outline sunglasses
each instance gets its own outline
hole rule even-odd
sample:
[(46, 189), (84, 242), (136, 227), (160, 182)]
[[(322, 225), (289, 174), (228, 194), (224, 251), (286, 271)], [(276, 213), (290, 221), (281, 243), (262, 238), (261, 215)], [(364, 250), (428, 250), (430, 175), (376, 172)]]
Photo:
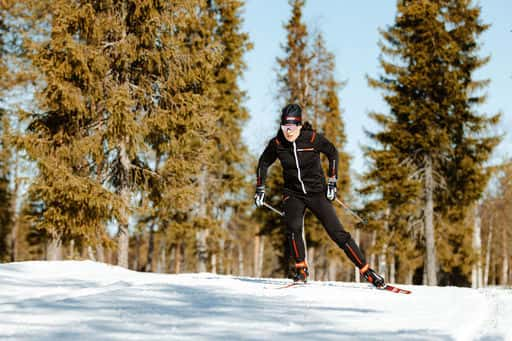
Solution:
[(294, 124), (288, 124), (286, 125), (281, 125), (281, 127), (282, 131), (286, 133), (288, 131), (292, 132), (292, 133), (298, 130), (299, 126)]

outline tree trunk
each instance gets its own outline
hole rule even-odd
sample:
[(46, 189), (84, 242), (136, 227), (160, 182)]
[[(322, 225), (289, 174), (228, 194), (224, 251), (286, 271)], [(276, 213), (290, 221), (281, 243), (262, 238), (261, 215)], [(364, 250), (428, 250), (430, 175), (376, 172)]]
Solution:
[[(360, 229), (356, 227), (355, 232), (354, 239), (357, 245), (359, 246), (360, 244)], [(354, 279), (356, 283), (359, 283), (360, 281), (360, 276), (359, 271), (357, 267), (354, 267)], [(373, 241), (376, 236), (375, 232), (374, 232), (372, 240)], [(371, 260), (371, 257), (370, 258)]]
[[(118, 265), (125, 268), (128, 268), (129, 248), (129, 232), (128, 225), (129, 217), (128, 210), (125, 210), (124, 216), (119, 223), (118, 238)], [(130, 202), (129, 178), (130, 170), (130, 160), (126, 148), (125, 141), (119, 144), (119, 154), (120, 162), (123, 168), (121, 177), (123, 176), (119, 190), (120, 197), (128, 209)]]
[[(207, 238), (209, 234), (209, 229), (203, 228), (196, 232), (197, 261), (197, 266), (198, 272), (207, 272), (207, 267), (208, 253)], [(204, 166), (198, 179), (198, 189), (200, 197), (196, 211), (196, 216), (202, 218), (207, 218), (207, 183), (208, 169)]]
[[(386, 278), (388, 277), (387, 274), (388, 267), (387, 264), (387, 252), (388, 246), (387, 242), (385, 242), (382, 247), (381, 251), (378, 258), (379, 267), (378, 268), (378, 272)], [(389, 221), (390, 209), (391, 208), (387, 207), (385, 212), (384, 229), (384, 233), (387, 235), (389, 232)]]
[(373, 251), (371, 251), (369, 259), (369, 266), (374, 269), (376, 268), (377, 258), (376, 254), (373, 250), (375, 250), (376, 243), (377, 237), (377, 232), (373, 230), (371, 240), (371, 244), (370, 249)]
[(474, 209), (474, 215), (473, 238), (473, 250), (476, 255), (477, 259), (475, 263), (472, 268), (472, 288), (479, 288), (483, 287), (482, 269), (481, 256), (481, 219), (479, 209), (479, 205), (480, 204), (476, 203)]
[(94, 253), (94, 252), (91, 246), (89, 245), (87, 248), (87, 252), (88, 258), (92, 261), (96, 261), (96, 259)]
[(53, 238), (49, 238), (47, 242), (46, 248), (46, 252), (47, 260), (50, 261), (62, 260), (62, 242), (60, 238), (61, 237), (56, 236)]
[(176, 245), (175, 260), (174, 265), (175, 273), (177, 274), (181, 272), (181, 265), (182, 259), (181, 261), (182, 255), (182, 243), (181, 242)]
[(141, 233), (136, 231), (135, 235), (135, 239), (134, 254), (132, 264), (132, 269), (136, 271), (138, 271), (140, 266), (141, 266), (140, 254), (141, 244)]
[(73, 260), (75, 256), (75, 243), (74, 239), (71, 239), (69, 245), (69, 259)]
[(217, 272), (217, 255), (214, 253), (212, 253), (211, 258), (210, 264), (211, 268), (210, 272), (216, 274)]
[(165, 273), (167, 266), (167, 255), (166, 238), (162, 235), (159, 242), (159, 257), (158, 259), (156, 272), (161, 273)]
[(405, 284), (407, 284), (412, 285), (413, 283), (413, 279), (414, 271), (411, 269), (410, 268), (407, 272), (405, 280)]
[(328, 281), (336, 281), (338, 269), (338, 263), (335, 261), (331, 261), (333, 262), (329, 262), (328, 269)]
[(153, 223), (152, 223), (149, 230), (148, 247), (147, 260), (145, 268), (146, 273), (147, 272), (151, 272), (153, 271), (153, 267), (154, 245), (154, 228), (155, 224)]
[(245, 271), (244, 270), (244, 254), (242, 246), (239, 243), (238, 246), (238, 275), (240, 276), (244, 276)]
[(19, 227), (18, 228), (19, 222), (19, 218), (17, 213), (18, 191), (19, 186), (18, 183), (18, 167), (17, 152), (15, 152), (16, 156), (14, 168), (14, 175), (13, 173), (14, 181), (14, 187), (11, 200), (10, 206), (11, 214), (11, 223), (12, 229), (10, 239), (11, 249), (11, 253), (10, 258), (11, 262), (15, 262), (17, 258), (17, 238)]
[(225, 263), (226, 259), (225, 246), (225, 241), (222, 237), (219, 241), (219, 249), (218, 258), (216, 263), (218, 268), (217, 271), (222, 274), (225, 274)]
[(315, 247), (309, 247), (307, 250), (307, 261), (309, 273), (309, 277), (313, 280), (316, 280), (316, 270), (315, 272), (316, 264), (316, 251)]
[(196, 232), (196, 236), (198, 263), (198, 272), (206, 272), (207, 268), (206, 264), (208, 259), (207, 240), (208, 235), (210, 230), (202, 229)]
[(484, 285), (487, 286), (489, 285), (489, 272), (490, 268), (491, 252), (493, 233), (493, 223), (492, 218), (489, 224), (489, 231), (488, 235), (485, 260), (484, 279)]
[(426, 285), (437, 285), (436, 266), (436, 252), (435, 245), (434, 224), (433, 217), (434, 213), (433, 198), (434, 185), (432, 159), (430, 155), (426, 157), (425, 174), (425, 204), (424, 213), (425, 227), (426, 249), (426, 260), (425, 264), (426, 270)]
[[(96, 247), (97, 261), (105, 263), (105, 254), (103, 244), (101, 241), (96, 245)], [(92, 253), (92, 249), (91, 247), (91, 251)]]
[(255, 242), (254, 243), (254, 276), (259, 278), (262, 277), (263, 264), (264, 254), (264, 236), (262, 235), (263, 236), (256, 235), (254, 238)]
[(509, 263), (509, 256), (508, 249), (507, 230), (506, 226), (503, 226), (502, 229), (502, 273), (500, 277), (500, 285), (507, 285), (508, 281)]
[(389, 282), (392, 283), (396, 283), (396, 271), (395, 252), (395, 247), (391, 247), (390, 250), (390, 256), (389, 275)]

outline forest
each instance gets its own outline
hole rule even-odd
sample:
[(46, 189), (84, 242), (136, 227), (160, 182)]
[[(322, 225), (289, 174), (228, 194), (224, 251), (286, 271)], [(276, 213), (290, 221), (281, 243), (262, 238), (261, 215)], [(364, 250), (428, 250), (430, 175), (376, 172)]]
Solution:
[[(256, 277), (288, 277), (291, 260), (285, 239), (283, 217), (268, 209), (254, 207), (257, 155), (251, 154), (241, 135), (250, 115), (240, 80), (247, 68), (244, 57), (254, 46), (244, 27), (244, 0), (0, 0), (0, 262), (91, 259), (139, 271), (166, 273), (205, 272)], [(336, 77), (336, 55), (330, 50), (322, 31), (309, 26), (304, 17), (305, 0), (289, 0), (289, 13), (280, 42), (282, 53), (275, 61), (277, 106), (299, 103), (305, 120), (334, 144), (339, 152), (338, 199), (344, 206), (334, 203), (339, 218), (367, 256), (370, 265), (392, 283), (481, 287), (512, 284), (512, 216), (512, 161), (489, 162), (493, 152), (504, 137), (496, 133), (502, 113), (482, 114), (478, 109), (485, 101), (489, 79), (478, 79), (474, 74), (492, 58), (480, 55), (480, 35), (490, 27), (481, 19), (481, 8), (471, 0), (397, 0), (394, 24), (380, 29), (379, 74), (368, 75), (368, 86), (381, 95), (389, 110), (368, 114), (380, 129), (365, 132), (373, 142), (362, 150), (369, 167), (358, 175), (351, 171), (341, 92), (346, 83)], [(319, 221), (308, 211), (304, 224), (311, 279), (321, 281), (360, 281), (358, 272), (342, 251), (330, 239)], [(266, 201), (278, 210), (282, 204), (282, 169), (277, 161), (268, 171)]]

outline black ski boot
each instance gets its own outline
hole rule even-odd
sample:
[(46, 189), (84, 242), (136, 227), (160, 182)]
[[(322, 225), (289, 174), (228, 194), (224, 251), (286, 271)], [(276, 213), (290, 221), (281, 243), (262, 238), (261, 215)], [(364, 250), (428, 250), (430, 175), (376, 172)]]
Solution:
[(301, 282), (306, 283), (309, 274), (307, 265), (306, 260), (302, 262), (296, 263), (295, 268), (295, 273), (293, 277), (293, 281), (296, 282)]
[(360, 269), (360, 271), (361, 277), (378, 288), (382, 288), (386, 286), (384, 278), (378, 274), (366, 264), (363, 268)]

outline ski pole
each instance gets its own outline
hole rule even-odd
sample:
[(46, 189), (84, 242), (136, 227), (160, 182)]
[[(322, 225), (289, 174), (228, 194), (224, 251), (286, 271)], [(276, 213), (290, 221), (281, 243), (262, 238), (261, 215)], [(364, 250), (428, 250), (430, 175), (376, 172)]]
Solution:
[(284, 212), (282, 212), (276, 209), (272, 206), (269, 204), (265, 202), (263, 202), (263, 205), (268, 208), (280, 215), (283, 216), (284, 216)]
[(367, 225), (367, 220), (363, 219), (351, 209), (340, 200), (338, 198), (334, 199), (348, 212), (355, 217), (362, 223), (365, 225)]

